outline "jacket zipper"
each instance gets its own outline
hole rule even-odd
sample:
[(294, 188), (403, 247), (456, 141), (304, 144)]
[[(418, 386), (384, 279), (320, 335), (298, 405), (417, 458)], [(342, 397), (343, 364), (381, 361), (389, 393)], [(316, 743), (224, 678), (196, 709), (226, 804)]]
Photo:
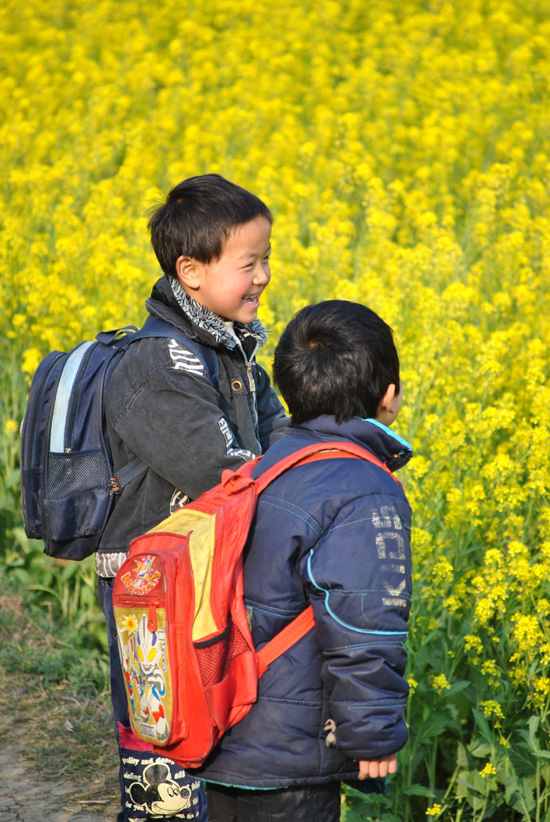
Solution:
[(259, 437), (259, 423), (257, 410), (256, 393), (256, 388), (253, 370), (253, 365), (252, 361), (258, 348), (258, 343), (248, 359), (241, 344), (240, 348), (244, 358), (248, 380), (249, 390), (252, 396), (252, 415), (257, 449), (259, 454), (261, 452), (261, 445)]

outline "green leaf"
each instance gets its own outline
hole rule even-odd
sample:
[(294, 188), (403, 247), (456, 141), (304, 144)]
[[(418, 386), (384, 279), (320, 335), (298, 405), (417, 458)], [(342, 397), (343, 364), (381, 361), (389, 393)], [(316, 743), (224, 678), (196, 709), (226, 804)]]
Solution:
[(522, 812), (526, 809), (530, 812), (534, 809), (536, 804), (534, 794), (526, 779), (522, 779), (518, 787), (518, 799), (511, 806), (516, 810)]
[(483, 794), (485, 785), (484, 787), (483, 779), (477, 771), (460, 771), (458, 775), (456, 794), (458, 798), (468, 798), (470, 790), (477, 794)]
[(496, 739), (495, 734), (491, 730), (485, 718), (482, 713), (474, 709), (473, 714), (475, 721), (482, 735), (487, 742), (491, 743)]
[(468, 758), (467, 754), (466, 749), (463, 744), (459, 742), (457, 745), (457, 764), (460, 768), (464, 769), (468, 769)]
[(536, 766), (533, 757), (533, 753), (529, 741), (517, 743), (507, 752), (507, 757), (515, 771), (519, 777), (528, 776), (534, 772)]
[(537, 749), (533, 751), (534, 756), (545, 759), (550, 759), (550, 751), (544, 751), (540, 749)]
[(435, 792), (431, 789), (420, 785), (412, 785), (401, 790), (404, 795), (411, 796), (421, 796), (429, 798), (433, 798), (435, 796)]
[(441, 735), (446, 728), (449, 721), (447, 715), (436, 712), (430, 714), (423, 724), (421, 726), (417, 734), (417, 743), (422, 744), (433, 738)]
[(476, 757), (481, 758), (481, 757), (486, 758), (490, 755), (492, 750), (492, 746), (488, 743), (483, 741), (478, 741), (470, 750), (471, 754)]
[(535, 757), (546, 759), (550, 759), (550, 751), (542, 750), (539, 745), (539, 742), (535, 735), (540, 723), (539, 717), (533, 716), (528, 720), (529, 732), (524, 729), (519, 730), (519, 735), (525, 740), (530, 751)]
[(466, 689), (471, 686), (471, 682), (462, 680), (463, 681), (458, 681), (452, 684), (450, 688), (444, 692), (443, 696), (446, 698), (453, 695), (458, 693)]
[(540, 718), (537, 716), (531, 716), (528, 722), (529, 732), (529, 738), (533, 743), (534, 747), (539, 747), (535, 736), (540, 724)]

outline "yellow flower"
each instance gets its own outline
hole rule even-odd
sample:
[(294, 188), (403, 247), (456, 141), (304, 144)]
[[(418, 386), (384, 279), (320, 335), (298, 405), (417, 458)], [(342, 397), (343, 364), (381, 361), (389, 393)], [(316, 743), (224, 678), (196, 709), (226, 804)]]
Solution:
[(8, 419), (5, 423), (4, 429), (7, 436), (10, 436), (18, 432), (19, 426), (16, 421), (12, 419)]
[(496, 769), (492, 764), (488, 763), (487, 763), (483, 769), (479, 772), (481, 776), (485, 778), (490, 776), (496, 774)]
[(433, 682), (433, 686), (436, 691), (440, 694), (445, 690), (449, 689), (451, 687), (445, 675), (441, 674), (434, 677)]
[(498, 728), (501, 724), (500, 720), (504, 720), (504, 715), (501, 707), (498, 703), (493, 700), (486, 700), (481, 702), (480, 703), (480, 707), (484, 716), (488, 718), (493, 718), (496, 720), (495, 724)]
[(501, 673), (498, 668), (494, 660), (487, 660), (482, 663), (481, 668), (481, 672), (486, 676), (488, 681), (490, 685), (496, 685), (500, 680)]

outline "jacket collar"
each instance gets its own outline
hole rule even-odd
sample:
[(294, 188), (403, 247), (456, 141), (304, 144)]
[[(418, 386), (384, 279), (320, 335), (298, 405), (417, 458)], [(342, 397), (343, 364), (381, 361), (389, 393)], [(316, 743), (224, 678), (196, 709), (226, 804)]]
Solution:
[(257, 319), (248, 324), (234, 323), (234, 329), (237, 335), (238, 340), (230, 333), (221, 317), (204, 307), (187, 295), (179, 283), (165, 275), (155, 283), (151, 296), (145, 303), (149, 313), (162, 319), (181, 329), (191, 337), (213, 346), (231, 349), (238, 347), (240, 342), (249, 357), (253, 355), (257, 347), (266, 343), (268, 336), (263, 324)]
[(368, 449), (383, 462), (393, 472), (407, 464), (413, 454), (410, 444), (386, 426), (374, 419), (363, 419), (356, 417), (338, 425), (333, 416), (323, 415), (296, 427), (290, 425), (286, 430), (285, 434), (289, 436), (304, 436), (309, 438), (313, 435), (315, 439), (323, 441), (336, 440), (352, 441)]

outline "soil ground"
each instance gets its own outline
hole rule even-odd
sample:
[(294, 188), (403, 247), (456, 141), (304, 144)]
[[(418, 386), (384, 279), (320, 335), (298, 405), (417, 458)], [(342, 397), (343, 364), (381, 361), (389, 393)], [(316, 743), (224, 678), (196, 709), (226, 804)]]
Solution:
[[(14, 649), (21, 648), (23, 658), (29, 658), (29, 649), (45, 658), (53, 642), (25, 616), (16, 600), (0, 597), (0, 608), (4, 613), (0, 633), (0, 805), (0, 819), (4, 822), (115, 822), (118, 806), (117, 752), (111, 722), (109, 697), (107, 693), (86, 697), (73, 692), (66, 682), (53, 681), (32, 671), (17, 670), (18, 666), (14, 661)], [(7, 610), (11, 612), (11, 619), (6, 620)]]
[(25, 757), (24, 749), (15, 744), (5, 745), (0, 755), (0, 767), (2, 790), (0, 798), (0, 818), (5, 822), (113, 822), (116, 818), (116, 805), (110, 798), (92, 799), (84, 798), (95, 795), (93, 784), (79, 785), (77, 780), (65, 778), (45, 781), (36, 775), (34, 764)]

